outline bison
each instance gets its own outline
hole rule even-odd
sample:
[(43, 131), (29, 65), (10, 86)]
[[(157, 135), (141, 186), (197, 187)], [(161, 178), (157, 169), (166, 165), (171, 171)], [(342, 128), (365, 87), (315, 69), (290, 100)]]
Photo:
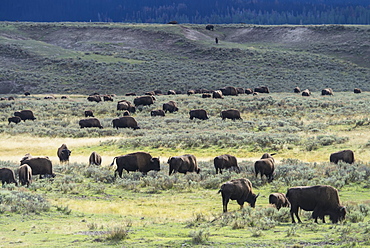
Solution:
[(301, 95), (304, 96), (310, 96), (311, 94), (311, 92), (307, 89), (306, 89), (302, 91)]
[(260, 87), (256, 87), (254, 90), (254, 92), (261, 93), (270, 93), (269, 88), (266, 86), (262, 86)]
[(99, 119), (95, 118), (90, 118), (88, 119), (81, 119), (79, 122), (80, 129), (81, 128), (86, 128), (97, 127), (101, 129), (103, 128), (103, 127), (100, 122)]
[(27, 164), (31, 167), (32, 171), (32, 175), (40, 175), (40, 178), (42, 178), (42, 176), (48, 176), (55, 177), (55, 175), (52, 171), (52, 164), (51, 160), (47, 157), (33, 157), (28, 154), (26, 154), (26, 155), (20, 162), (21, 164), (19, 165)]
[(149, 153), (143, 152), (134, 152), (136, 153), (131, 153), (126, 155), (120, 156), (115, 157), (112, 162), (110, 166), (113, 166), (116, 160), (117, 168), (114, 175), (116, 178), (117, 172), (119, 176), (121, 179), (123, 170), (126, 170), (129, 174), (129, 171), (139, 171), (143, 173), (144, 175), (151, 170), (159, 171), (160, 169), (160, 162), (159, 158), (153, 158)]
[(218, 174), (219, 171), (221, 175), (222, 173), (222, 169), (233, 169), (237, 171), (239, 174), (240, 170), (240, 169), (237, 163), (237, 161), (236, 157), (228, 154), (223, 154), (225, 155), (221, 155), (214, 158), (214, 166), (216, 170), (216, 174)]
[(224, 98), (221, 90), (215, 90), (212, 94), (212, 98), (223, 99)]
[(307, 186), (293, 187), (288, 189), (286, 196), (292, 206), (290, 212), (292, 220), (292, 223), (295, 223), (294, 214), (297, 218), (299, 223), (301, 223), (298, 213), (299, 209), (302, 209), (306, 211), (313, 211), (312, 216), (315, 220), (315, 223), (317, 223), (317, 218), (323, 219), (323, 223), (325, 223), (325, 215), (329, 215), (332, 222), (335, 223), (344, 219), (346, 214), (346, 208), (339, 204), (339, 198), (337, 189), (331, 186), (325, 185), (320, 185), (316, 186)]
[(130, 116), (122, 116), (124, 117), (117, 118), (112, 120), (113, 128), (117, 128), (115, 129), (122, 128), (132, 128), (135, 130), (140, 128), (137, 123), (137, 122), (134, 117)]
[(136, 109), (136, 108), (131, 102), (124, 100), (120, 100), (117, 104), (117, 111), (122, 110), (127, 110), (131, 113), (135, 113)]
[(101, 165), (102, 159), (100, 155), (96, 152), (94, 152), (96, 151), (92, 152), (89, 158), (89, 165), (99, 165), (97, 166)]
[(84, 111), (85, 118), (86, 117), (94, 117), (93, 112), (92, 110), (88, 110)]
[(171, 157), (169, 158), (167, 163), (169, 164), (169, 175), (170, 175), (177, 172), (186, 174), (188, 172), (195, 172), (199, 175), (200, 170), (197, 163), (195, 155), (187, 154), (186, 155)]
[(187, 93), (187, 95), (191, 95), (196, 93), (195, 90), (188, 90)]
[(207, 114), (206, 110), (202, 109), (194, 109), (196, 110), (191, 110), (189, 111), (190, 119), (193, 120), (193, 118), (201, 119), (202, 120), (206, 120), (210, 118), (207, 115)]
[(104, 101), (109, 101), (113, 102), (113, 97), (110, 95), (104, 95), (103, 98)]
[(357, 93), (362, 93), (362, 90), (359, 88), (354, 88), (354, 93), (359, 94)]
[(275, 167), (275, 162), (273, 157), (271, 156), (275, 155), (275, 153), (273, 154), (265, 153), (261, 158), (261, 159), (256, 161), (254, 165), (255, 171), (255, 176), (257, 177), (259, 173), (261, 176), (261, 180), (264, 175), (267, 177), (268, 181), (268, 182), (272, 182), (273, 178), (274, 171)]
[(25, 184), (27, 187), (31, 184), (32, 180), (32, 169), (29, 165), (25, 164), (20, 166), (18, 171), (19, 181), (23, 187)]
[(327, 89), (323, 89), (321, 95), (333, 95), (333, 90), (330, 88), (325, 88)]
[(210, 98), (213, 96), (209, 93), (202, 93), (202, 98)]
[(30, 110), (23, 110), (15, 112), (14, 111), (14, 116), (17, 116), (21, 118), (21, 120), (25, 121), (26, 120), (33, 120), (33, 122), (36, 118), (34, 116), (33, 112)]
[(155, 110), (151, 111), (151, 116), (165, 116), (165, 112), (163, 110), (159, 109), (160, 110)]
[(162, 106), (163, 112), (164, 110), (166, 114), (167, 112), (167, 111), (171, 113), (175, 112), (179, 110), (176, 103), (177, 102), (171, 101), (168, 102), (163, 104), (163, 108)]
[(168, 90), (167, 94), (170, 95), (176, 95), (176, 91), (174, 90)]
[(14, 171), (8, 168), (1, 168), (0, 171), (0, 178), (3, 187), (6, 182), (7, 184), (14, 183), (16, 187), (18, 184), (16, 180), (15, 179)]
[(134, 100), (134, 104), (136, 107), (141, 105), (144, 106), (151, 106), (149, 105), (154, 104), (155, 98), (154, 96), (150, 95), (146, 95), (144, 96), (136, 97)]
[(290, 207), (290, 204), (288, 200), (285, 195), (286, 194), (280, 193), (273, 193), (269, 195), (269, 204), (275, 205), (278, 211), (281, 207)]
[(300, 93), (301, 91), (299, 87), (297, 85), (293, 90), (294, 93)]
[(226, 95), (237, 96), (238, 94), (238, 92), (236, 88), (232, 86), (226, 86), (228, 87), (221, 88), (220, 91), (221, 91), (223, 95), (228, 96)]
[(343, 150), (331, 154), (330, 157), (330, 162), (337, 164), (339, 161), (343, 161), (343, 162), (351, 164), (354, 163), (355, 159), (354, 158), (354, 152), (351, 150)]
[(206, 29), (212, 31), (214, 30), (214, 25), (208, 24), (207, 26), (206, 24)]
[(234, 122), (236, 119), (241, 120), (243, 119), (240, 117), (240, 111), (235, 109), (228, 109), (230, 110), (225, 110), (221, 112), (221, 116), (222, 120), (229, 119), (233, 120)]
[(8, 120), (8, 125), (12, 122), (16, 124), (19, 124), (17, 123), (21, 122), (21, 118), (18, 116), (12, 116), (14, 117), (9, 117)]
[(91, 102), (96, 102), (98, 103), (102, 101), (101, 97), (99, 96), (101, 95), (91, 95), (87, 97), (87, 100)]
[(249, 88), (245, 89), (245, 94), (249, 95), (252, 94), (253, 94), (253, 90)]
[(66, 144), (62, 144), (58, 149), (57, 151), (57, 155), (60, 161), (60, 163), (67, 163), (69, 162), (69, 158), (71, 153), (72, 152), (68, 149)]
[(241, 210), (244, 206), (244, 202), (248, 202), (254, 209), (257, 198), (260, 194), (256, 195), (252, 192), (252, 183), (247, 179), (242, 178), (240, 179), (235, 179), (222, 184), (221, 189), (217, 192), (222, 194), (223, 212), (227, 212), (227, 206), (230, 199), (232, 200), (236, 200), (239, 205)]

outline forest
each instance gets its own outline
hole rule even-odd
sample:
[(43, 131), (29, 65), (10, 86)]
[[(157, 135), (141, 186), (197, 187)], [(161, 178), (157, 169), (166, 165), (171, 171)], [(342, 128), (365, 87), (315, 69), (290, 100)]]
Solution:
[(38, 0), (32, 1), (20, 0), (15, 2), (10, 0), (5, 0), (0, 3), (0, 21), (23, 21), (56, 22), (64, 21), (103, 22), (164, 23), (171, 22), (200, 24), (209, 23), (242, 23), (267, 25), (290, 24), (370, 24), (370, 7), (368, 1), (361, 0), (353, 1), (342, 0), (338, 1), (311, 1), (303, 0), (299, 1), (285, 0), (278, 1), (264, 0), (243, 1), (239, 0), (216, 1), (210, 0), (200, 2), (191, 0), (173, 1), (164, 0), (158, 1), (148, 1), (96, 0), (66, 0), (56, 1)]

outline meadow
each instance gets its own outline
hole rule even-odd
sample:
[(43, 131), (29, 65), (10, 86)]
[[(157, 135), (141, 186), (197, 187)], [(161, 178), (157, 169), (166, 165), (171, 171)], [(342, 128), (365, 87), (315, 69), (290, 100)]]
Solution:
[[(59, 95), (55, 95), (56, 99), (44, 99), (44, 95), (15, 95), (15, 101), (0, 101), (0, 166), (17, 170), (21, 158), (27, 153), (37, 156), (50, 156), (57, 177), (50, 179), (39, 179), (35, 177), (29, 188), (6, 185), (0, 190), (1, 240), (0, 247), (123, 247), (225, 247), (231, 245), (241, 247), (271, 246), (276, 247), (344, 247), (369, 246), (370, 227), (369, 158), (369, 93), (334, 92), (334, 96), (321, 96), (319, 92), (313, 92), (312, 96), (306, 97), (292, 93), (228, 96), (223, 99), (205, 99), (198, 95), (159, 95), (154, 105), (142, 107), (133, 115), (142, 129), (112, 129), (111, 120), (123, 114), (116, 110), (117, 100), (133, 100), (133, 96), (115, 96), (113, 102), (92, 103), (87, 101), (85, 95), (68, 95), (68, 99), (61, 99)], [(347, 208), (347, 219), (340, 224), (322, 223), (315, 224), (311, 218), (311, 212), (301, 211), (303, 224), (291, 224), (288, 207), (277, 210), (268, 204), (268, 194), (275, 192), (285, 193), (290, 186), (329, 184), (338, 189), (341, 201)], [(249, 178), (253, 184), (254, 193), (260, 193), (255, 209), (246, 205), (242, 211), (234, 200), (229, 202), (229, 213), (223, 214), (221, 196), (217, 193), (222, 183), (235, 178)], [(145, 151), (161, 159), (161, 170), (157, 172), (152, 171), (143, 177), (140, 172), (124, 173), (122, 179), (113, 177), (115, 166), (110, 167), (113, 157), (126, 154), (135, 151)], [(168, 175), (167, 158), (188, 153), (196, 155), (201, 171), (199, 175), (195, 173)], [(274, 153), (277, 162), (275, 179), (271, 184), (254, 176), (253, 164), (265, 152)], [(236, 156), (242, 171), (238, 174), (232, 171), (216, 174), (213, 165), (213, 157), (226, 153)], [(351, 165), (341, 163), (337, 165), (328, 163), (330, 153), (345, 149), (353, 149), (357, 161)], [(91, 109), (105, 128), (80, 129), (78, 123), (86, 109)], [(21, 109), (32, 109), (37, 120), (8, 124), (7, 118)], [(161, 117), (150, 117), (150, 111), (161, 107), (170, 100), (176, 101), (180, 111)], [(60, 164), (56, 154), (57, 148), (64, 142), (72, 152), (69, 164)], [(188, 111), (196, 108), (205, 108), (209, 114), (210, 120), (189, 120)], [(232, 108), (240, 110), (243, 120), (221, 120), (220, 111)], [(102, 167), (88, 166), (88, 157), (93, 150), (103, 156)]]

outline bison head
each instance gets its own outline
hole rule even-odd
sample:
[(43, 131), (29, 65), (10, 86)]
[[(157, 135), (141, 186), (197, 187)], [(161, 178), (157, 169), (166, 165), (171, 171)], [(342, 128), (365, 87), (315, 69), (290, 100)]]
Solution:
[(159, 157), (157, 158), (151, 158), (150, 162), (151, 164), (151, 168), (156, 171), (160, 171), (160, 161)]
[(250, 206), (253, 208), (255, 207), (255, 204), (257, 199), (260, 194), (256, 195), (255, 194), (251, 194), (250, 198), (251, 196), (251, 199), (249, 201)]

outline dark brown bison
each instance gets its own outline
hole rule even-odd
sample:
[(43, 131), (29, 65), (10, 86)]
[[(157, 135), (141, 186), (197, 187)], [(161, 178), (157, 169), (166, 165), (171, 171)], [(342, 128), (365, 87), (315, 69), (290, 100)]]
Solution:
[(244, 94), (245, 92), (244, 88), (240, 87), (236, 87), (237, 93), (240, 94)]
[(129, 174), (129, 171), (139, 171), (143, 173), (144, 175), (151, 170), (159, 171), (160, 169), (160, 162), (159, 158), (153, 158), (149, 153), (143, 152), (134, 152), (136, 153), (131, 153), (126, 155), (120, 156), (115, 157), (112, 162), (111, 166), (113, 166), (116, 160), (117, 168), (115, 171), (115, 178), (117, 174), (122, 178), (122, 174), (123, 170), (126, 170)]
[(245, 94), (249, 95), (252, 94), (253, 94), (253, 90), (249, 88), (245, 89)]
[(255, 176), (257, 177), (259, 173), (261, 176), (261, 180), (264, 175), (267, 177), (268, 181), (268, 182), (272, 182), (273, 178), (274, 171), (275, 167), (275, 162), (273, 157), (272, 156), (276, 154), (273, 154), (265, 153), (261, 158), (261, 159), (256, 161), (254, 165), (255, 171)]
[(103, 98), (104, 101), (112, 101), (113, 103), (113, 97), (110, 95), (104, 95)]
[(126, 100), (120, 100), (117, 104), (117, 111), (124, 110), (126, 110), (130, 112), (131, 113), (135, 113), (136, 109), (136, 107), (130, 102)]
[(25, 96), (30, 96), (31, 94), (31, 93), (27, 91), (25, 92), (24, 93)]
[(92, 110), (88, 110), (84, 111), (85, 118), (86, 117), (94, 117), (93, 112)]
[(302, 209), (306, 211), (313, 211), (312, 216), (315, 220), (315, 223), (317, 223), (317, 218), (323, 219), (323, 223), (325, 223), (325, 215), (329, 215), (332, 222), (335, 223), (344, 219), (346, 214), (346, 208), (340, 205), (339, 200), (338, 191), (334, 187), (325, 185), (321, 185), (317, 186), (305, 186), (289, 188), (286, 194), (286, 196), (292, 206), (290, 212), (292, 220), (292, 223), (295, 223), (294, 214), (297, 218), (299, 223), (301, 223), (298, 213), (299, 209)]
[(122, 112), (122, 116), (130, 116), (130, 112), (126, 110)]
[(210, 98), (213, 96), (209, 93), (202, 93), (202, 98)]
[(202, 120), (206, 120), (210, 118), (207, 115), (207, 114), (206, 110), (202, 109), (196, 109), (194, 110), (190, 110), (189, 115), (190, 115), (190, 119), (193, 120), (193, 118), (201, 119)]
[(145, 92), (144, 95), (154, 96), (155, 94), (155, 92), (153, 91), (148, 91), (150, 92)]
[(252, 183), (247, 179), (241, 178), (243, 179), (235, 179), (227, 182), (222, 185), (220, 191), (219, 189), (218, 193), (221, 193), (222, 197), (223, 208), (223, 212), (227, 212), (227, 206), (230, 199), (232, 200), (236, 200), (239, 205), (241, 210), (244, 206), (244, 202), (248, 202), (254, 209), (257, 198), (260, 194), (256, 195), (252, 192)]
[(237, 96), (238, 94), (238, 92), (236, 88), (232, 86), (228, 86), (220, 89), (221, 90), (223, 95), (227, 96), (229, 95), (233, 96)]
[(100, 155), (96, 152), (94, 152), (96, 151), (92, 152), (89, 158), (89, 165), (99, 165), (97, 166), (101, 165), (102, 161), (102, 159)]
[(58, 149), (57, 151), (57, 155), (60, 161), (60, 163), (68, 163), (69, 161), (69, 159), (71, 152), (68, 148), (66, 144), (62, 144)]
[(83, 119), (79, 121), (79, 124), (80, 128), (88, 128), (97, 127), (101, 129), (103, 128), (103, 127), (100, 122), (99, 119), (95, 118), (90, 118), (88, 119)]
[(18, 184), (16, 180), (15, 181), (15, 176), (14, 171), (8, 168), (1, 168), (0, 171), (0, 179), (2, 183), (2, 185), (3, 187), (5, 183), (9, 184), (11, 183), (15, 183), (15, 186), (18, 186)]
[(167, 22), (167, 24), (178, 24), (178, 22), (176, 21), (171, 21)]
[(8, 97), (8, 99), (9, 101), (14, 100), (16, 99), (12, 96)]
[(167, 94), (170, 95), (176, 95), (176, 91), (174, 90), (168, 90)]
[(113, 128), (133, 128), (135, 130), (141, 128), (138, 125), (136, 119), (131, 116), (122, 116), (124, 117), (117, 118), (112, 120)]
[(212, 94), (212, 96), (213, 98), (222, 99), (224, 98), (221, 90), (215, 90)]
[(61, 99), (68, 99), (69, 97), (65, 95), (61, 96)]
[(176, 103), (177, 102), (171, 101), (168, 102), (163, 104), (163, 108), (162, 106), (163, 112), (164, 110), (166, 114), (167, 111), (171, 113), (175, 112), (179, 110)]
[(155, 98), (154, 96), (150, 95), (146, 95), (144, 96), (136, 97), (134, 100), (134, 104), (136, 107), (141, 105), (144, 106), (151, 106), (149, 105), (154, 104)]
[(214, 25), (208, 24), (207, 26), (206, 24), (206, 29), (212, 31), (214, 30)]
[(19, 116), (23, 121), (28, 120), (35, 120), (36, 118), (34, 116), (33, 112), (30, 110), (22, 110), (20, 111), (14, 112), (14, 116)]
[(195, 172), (199, 175), (200, 170), (197, 163), (196, 158), (194, 155), (187, 154), (180, 156), (170, 157), (167, 162), (169, 165), (169, 175), (170, 175), (177, 172), (186, 174), (188, 172)]
[(22, 186), (26, 185), (27, 187), (31, 184), (32, 180), (32, 169), (29, 165), (25, 164), (20, 166), (18, 171), (19, 181)]
[(87, 100), (91, 102), (96, 102), (98, 103), (102, 101), (101, 97), (99, 96), (101, 95), (91, 95), (87, 97)]
[(125, 96), (136, 96), (136, 93), (132, 92), (128, 93), (126, 93)]
[(51, 160), (47, 157), (33, 157), (28, 154), (26, 154), (26, 155), (20, 162), (21, 164), (19, 165), (27, 164), (31, 167), (32, 171), (32, 175), (40, 175), (40, 177), (41, 179), (43, 175), (44, 176), (49, 177), (47, 176), (55, 177), (55, 175), (52, 171), (52, 164)]
[(362, 93), (362, 90), (359, 88), (354, 88), (354, 93), (359, 94), (357, 93)]
[(256, 87), (254, 90), (254, 92), (261, 93), (270, 93), (269, 88), (266, 86), (262, 86), (260, 87)]
[(159, 109), (160, 110), (155, 110), (151, 111), (151, 116), (165, 116), (165, 112), (163, 110)]
[(162, 95), (162, 91), (157, 89), (158, 90), (154, 90), (155, 95)]
[(330, 88), (325, 88), (327, 89), (323, 89), (321, 95), (333, 95), (333, 90)]
[(306, 89), (302, 91), (301, 95), (304, 96), (310, 96), (311, 94), (311, 92), (307, 89)]
[(236, 157), (228, 154), (223, 154), (225, 155), (221, 155), (214, 158), (214, 166), (216, 170), (216, 174), (218, 174), (219, 171), (220, 173), (221, 175), (222, 173), (222, 169), (232, 169), (239, 173), (240, 171), (240, 169), (237, 163), (237, 161)]
[(12, 116), (14, 117), (9, 117), (8, 120), (8, 125), (12, 122), (16, 124), (19, 124), (17, 123), (21, 122), (21, 118), (18, 116)]
[(187, 93), (187, 95), (191, 95), (196, 93), (195, 90), (188, 90)]
[(294, 93), (300, 93), (301, 91), (299, 87), (297, 85), (293, 90)]
[(354, 158), (354, 152), (351, 150), (343, 150), (331, 154), (330, 157), (330, 162), (337, 164), (339, 161), (343, 161), (343, 162), (351, 164), (354, 163), (355, 159)]
[(243, 119), (240, 117), (240, 111), (235, 109), (230, 109), (228, 110), (221, 111), (221, 116), (222, 120), (229, 119), (233, 120), (235, 121), (236, 119), (241, 120)]
[(285, 195), (286, 194), (280, 193), (273, 193), (269, 195), (269, 204), (275, 205), (278, 211), (281, 207), (290, 207), (290, 204), (288, 200)]

